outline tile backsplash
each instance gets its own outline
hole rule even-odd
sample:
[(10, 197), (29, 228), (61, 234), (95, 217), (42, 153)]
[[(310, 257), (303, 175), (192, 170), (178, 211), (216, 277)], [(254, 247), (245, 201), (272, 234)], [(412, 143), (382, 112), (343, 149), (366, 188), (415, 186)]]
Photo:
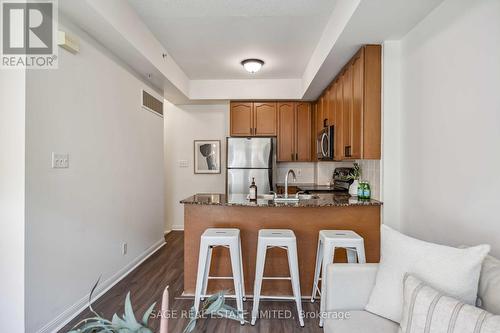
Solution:
[(372, 193), (372, 198), (376, 199), (380, 199), (381, 176), (380, 175), (380, 160), (360, 160), (356, 162), (358, 162), (361, 168), (362, 172), (362, 179), (369, 182)]
[(299, 163), (287, 162), (282, 162), (277, 164), (277, 182), (284, 182), (286, 174), (289, 169), (293, 169), (296, 174), (297, 182), (302, 183), (315, 183), (315, 177), (316, 170), (315, 163), (311, 162), (312, 163), (303, 162)]
[[(296, 174), (297, 182), (302, 183), (314, 183), (323, 185), (331, 182), (334, 169), (337, 167), (352, 167), (353, 162), (319, 162), (303, 163), (283, 162), (277, 164), (277, 182), (284, 182), (286, 174), (289, 169), (293, 169)], [(362, 170), (362, 179), (368, 181), (372, 190), (372, 197), (375, 199), (380, 199), (380, 160), (357, 160)]]

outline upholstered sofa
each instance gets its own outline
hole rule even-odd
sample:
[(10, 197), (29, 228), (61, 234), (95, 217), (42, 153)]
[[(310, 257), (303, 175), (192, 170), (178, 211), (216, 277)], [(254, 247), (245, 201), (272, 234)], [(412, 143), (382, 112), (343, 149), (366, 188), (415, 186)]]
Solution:
[[(327, 268), (326, 302), (327, 316), (324, 322), (324, 332), (329, 333), (398, 333), (399, 324), (364, 310), (375, 282), (378, 264), (330, 264)], [(500, 315), (500, 261), (490, 256), (484, 260), (480, 276), (477, 305), (493, 314)]]

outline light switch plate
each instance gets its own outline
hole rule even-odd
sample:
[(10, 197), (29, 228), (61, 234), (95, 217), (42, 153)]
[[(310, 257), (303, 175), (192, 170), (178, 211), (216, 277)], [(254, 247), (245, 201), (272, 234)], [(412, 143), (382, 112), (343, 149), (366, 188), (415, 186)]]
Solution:
[(64, 154), (52, 152), (52, 168), (56, 169), (57, 168), (69, 168), (69, 155), (68, 153), (64, 153)]
[(179, 160), (179, 167), (182, 168), (187, 168), (189, 165), (188, 160)]

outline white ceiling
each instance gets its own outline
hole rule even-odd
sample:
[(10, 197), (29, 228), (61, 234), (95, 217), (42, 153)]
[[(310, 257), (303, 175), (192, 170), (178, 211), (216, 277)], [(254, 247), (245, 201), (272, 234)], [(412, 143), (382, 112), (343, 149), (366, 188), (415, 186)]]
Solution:
[[(301, 78), (335, 5), (337, 0), (164, 0), (128, 0), (144, 22), (190, 79), (274, 79)], [(259, 58), (265, 61), (265, 65), (259, 73), (252, 75), (245, 72), (239, 62), (246, 58)]]

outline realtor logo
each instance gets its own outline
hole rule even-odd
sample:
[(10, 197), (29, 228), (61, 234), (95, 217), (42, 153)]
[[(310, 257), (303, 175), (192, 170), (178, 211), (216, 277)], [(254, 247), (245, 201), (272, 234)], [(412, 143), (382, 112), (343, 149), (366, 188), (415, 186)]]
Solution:
[(1, 32), (2, 41), (1, 68), (40, 68), (44, 69), (51, 68), (57, 68), (57, 49), (56, 45), (57, 21), (57, 8), (55, 0), (23, 1), (14, 0), (1, 0), (2, 34)]

